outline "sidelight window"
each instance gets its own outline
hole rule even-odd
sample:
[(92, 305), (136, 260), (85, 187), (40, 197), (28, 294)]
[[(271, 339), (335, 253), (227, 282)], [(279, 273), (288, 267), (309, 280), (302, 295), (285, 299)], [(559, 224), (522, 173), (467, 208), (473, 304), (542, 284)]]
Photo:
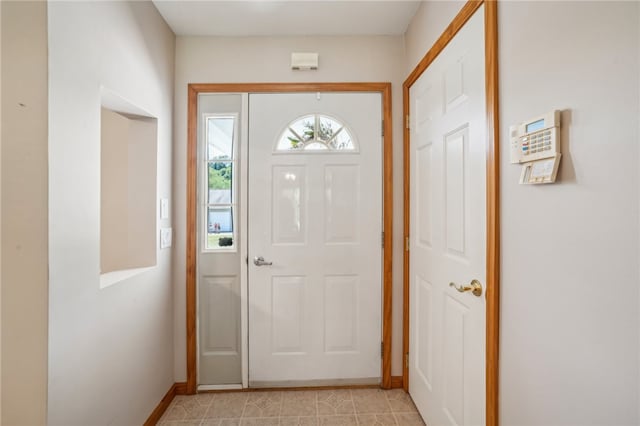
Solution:
[(206, 164), (205, 171), (206, 201), (204, 218), (206, 233), (205, 250), (235, 249), (236, 185), (236, 127), (237, 117), (233, 115), (207, 115), (205, 119), (206, 145)]

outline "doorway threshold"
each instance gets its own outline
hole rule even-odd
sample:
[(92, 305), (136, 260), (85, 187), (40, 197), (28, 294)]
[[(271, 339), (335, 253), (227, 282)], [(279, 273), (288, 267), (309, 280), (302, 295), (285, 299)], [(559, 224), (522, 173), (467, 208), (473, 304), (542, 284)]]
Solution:
[(308, 380), (297, 380), (275, 381), (249, 381), (249, 388), (296, 388), (319, 387), (367, 386), (380, 386), (381, 382), (381, 377), (373, 377), (371, 378), (332, 379)]
[(242, 384), (223, 384), (221, 385), (200, 385), (197, 387), (197, 391), (205, 391), (226, 390), (239, 390), (243, 389)]

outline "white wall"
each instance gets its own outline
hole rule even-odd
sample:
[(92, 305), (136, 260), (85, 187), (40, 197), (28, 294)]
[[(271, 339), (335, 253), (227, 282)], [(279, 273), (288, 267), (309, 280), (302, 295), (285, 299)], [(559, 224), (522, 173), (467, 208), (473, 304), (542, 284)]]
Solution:
[[(401, 84), (404, 78), (404, 51), (402, 37), (246, 37), (242, 38), (200, 37), (178, 37), (176, 48), (174, 178), (174, 204), (176, 233), (174, 259), (175, 303), (175, 381), (186, 381), (186, 316), (185, 309), (186, 233), (186, 185), (187, 83), (260, 82), (352, 82), (369, 81), (393, 83), (394, 188), (394, 249), (393, 269), (394, 292), (393, 315), (393, 375), (401, 375), (402, 297), (402, 172)], [(295, 72), (290, 70), (290, 54), (295, 51), (309, 51), (318, 52), (320, 56), (319, 70), (314, 72)]]
[[(500, 389), (501, 423), (507, 425), (626, 425), (638, 423), (639, 217), (638, 163), (639, 71), (638, 4), (634, 2), (500, 2), (499, 9), (500, 116), (501, 152), (508, 153), (508, 126), (552, 109), (563, 109), (563, 158), (557, 183), (546, 186), (518, 186), (520, 167), (509, 164), (508, 154), (501, 158), (502, 224), (502, 272)], [(407, 71), (411, 70), (430, 45), (414, 38), (422, 27), (444, 29), (450, 16), (435, 14), (442, 3), (424, 3), (407, 36)]]
[(3, 425), (40, 425), (46, 423), (47, 397), (47, 119), (47, 8), (45, 2), (12, 2), (2, 1), (0, 5), (2, 12), (1, 31), (2, 85), (2, 154), (2, 213), (1, 231), (2, 269), (2, 315), (1, 319), (2, 349), (2, 417), (0, 421)]
[[(100, 260), (100, 121), (101, 85), (158, 119), (158, 178), (156, 199), (170, 196), (172, 187), (172, 115), (175, 37), (150, 2), (49, 2), (49, 162), (50, 277), (49, 324), (49, 423), (53, 425), (107, 425), (142, 424), (174, 382), (173, 371), (173, 295), (171, 263), (172, 250), (159, 250), (157, 267), (101, 290), (99, 286)], [(170, 226), (170, 220), (158, 220), (158, 226)]]

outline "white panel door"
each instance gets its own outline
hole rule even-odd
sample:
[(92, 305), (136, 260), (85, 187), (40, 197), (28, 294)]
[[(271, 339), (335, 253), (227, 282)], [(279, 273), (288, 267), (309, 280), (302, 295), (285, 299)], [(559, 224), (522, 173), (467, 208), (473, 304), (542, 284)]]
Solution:
[(485, 294), (478, 297), (470, 292), (461, 293), (449, 285), (467, 286), (474, 278), (483, 283), (486, 275), (486, 199), (486, 151), (484, 45), (483, 9), (481, 7), (410, 89), (411, 108), (410, 245), (410, 324), (409, 391), (427, 425), (483, 425), (485, 421)]
[[(295, 94), (251, 94), (249, 100), (249, 248), (249, 385), (255, 387), (334, 383), (379, 383), (381, 370), (382, 175), (381, 98), (379, 94), (299, 93)], [(296, 142), (311, 138), (329, 139), (335, 135), (330, 144), (354, 149), (331, 149), (310, 140), (304, 144)], [(259, 256), (272, 265), (257, 266), (253, 261)]]

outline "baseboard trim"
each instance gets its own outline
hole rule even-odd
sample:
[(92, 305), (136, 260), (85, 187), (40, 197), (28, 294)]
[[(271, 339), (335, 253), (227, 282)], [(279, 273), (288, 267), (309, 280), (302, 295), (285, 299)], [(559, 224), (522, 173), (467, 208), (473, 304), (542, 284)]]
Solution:
[(391, 387), (392, 389), (403, 388), (403, 376), (392, 376), (391, 379)]
[(169, 406), (172, 401), (176, 395), (182, 395), (186, 394), (186, 383), (183, 382), (179, 383), (174, 383), (159, 403), (145, 422), (143, 426), (155, 426)]
[(178, 382), (174, 384), (176, 392), (176, 395), (187, 395), (187, 383), (185, 382)]

